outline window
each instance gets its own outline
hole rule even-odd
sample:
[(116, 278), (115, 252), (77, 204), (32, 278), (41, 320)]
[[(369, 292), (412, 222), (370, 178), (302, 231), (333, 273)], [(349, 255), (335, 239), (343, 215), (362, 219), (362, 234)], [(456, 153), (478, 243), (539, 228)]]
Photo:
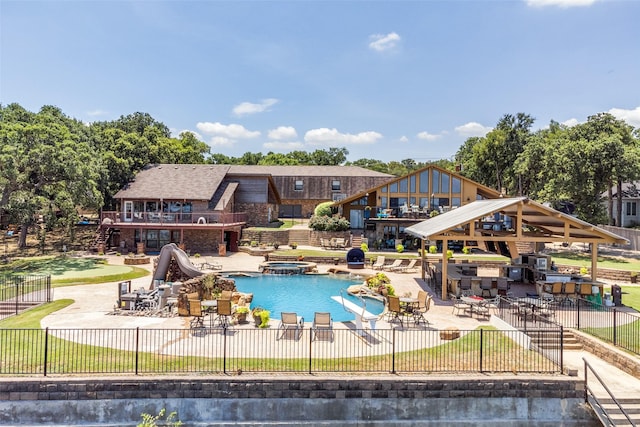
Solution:
[(440, 191), (443, 193), (447, 193), (449, 192), (450, 182), (449, 178), (450, 178), (448, 174), (442, 173), (441, 176), (441, 187)]
[(411, 193), (415, 193), (416, 191), (416, 176), (415, 174), (410, 176), (410, 191)]
[(451, 189), (452, 193), (461, 193), (461, 180), (458, 178), (454, 177), (453, 176), (451, 180), (452, 186), (453, 187)]
[(295, 181), (294, 190), (297, 191), (302, 191), (303, 189), (303, 181), (301, 180), (297, 180)]
[(389, 192), (392, 193), (397, 193), (398, 191), (398, 184), (399, 183), (395, 182), (389, 185)]
[(636, 216), (637, 214), (637, 203), (635, 202), (626, 202), (626, 216)]
[(419, 186), (419, 192), (422, 193), (428, 193), (429, 191), (429, 169), (425, 170), (420, 173)]
[(433, 171), (432, 169), (432, 192), (436, 193), (440, 192), (440, 173), (439, 171), (434, 169)]
[(408, 190), (408, 183), (406, 178), (399, 181), (399, 192), (406, 193)]
[(332, 183), (332, 191), (340, 191), (341, 187), (340, 181), (338, 180), (333, 180)]

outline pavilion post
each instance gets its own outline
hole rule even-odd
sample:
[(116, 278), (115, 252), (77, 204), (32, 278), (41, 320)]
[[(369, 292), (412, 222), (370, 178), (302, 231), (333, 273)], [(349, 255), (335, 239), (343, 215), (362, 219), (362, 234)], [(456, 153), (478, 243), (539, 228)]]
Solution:
[(442, 275), (441, 286), (441, 297), (443, 301), (447, 301), (447, 285), (448, 279), (447, 275), (448, 271), (448, 261), (447, 257), (448, 245), (448, 240), (443, 239), (442, 244), (442, 272), (441, 277)]

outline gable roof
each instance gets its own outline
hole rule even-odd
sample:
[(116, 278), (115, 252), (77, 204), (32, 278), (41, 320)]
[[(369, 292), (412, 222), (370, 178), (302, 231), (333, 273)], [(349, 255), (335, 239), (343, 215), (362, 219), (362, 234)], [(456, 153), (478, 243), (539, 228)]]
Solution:
[(154, 164), (147, 166), (136, 175), (135, 180), (131, 182), (124, 188), (117, 192), (114, 198), (143, 199), (155, 199), (162, 198), (167, 199), (210, 200), (230, 169), (228, 165), (211, 165), (171, 164)]
[[(475, 240), (483, 240), (475, 233), (471, 236), (469, 224), (495, 213), (500, 213), (512, 218), (515, 230), (497, 232), (482, 230), (482, 233), (501, 236), (503, 240), (514, 240), (519, 239), (531, 241), (573, 241), (628, 244), (627, 239), (586, 222), (533, 201), (525, 197), (501, 198), (475, 201), (421, 222), (405, 229), (406, 232), (419, 238), (435, 240), (446, 235), (459, 235)], [(518, 224), (528, 226), (526, 231), (518, 230)]]

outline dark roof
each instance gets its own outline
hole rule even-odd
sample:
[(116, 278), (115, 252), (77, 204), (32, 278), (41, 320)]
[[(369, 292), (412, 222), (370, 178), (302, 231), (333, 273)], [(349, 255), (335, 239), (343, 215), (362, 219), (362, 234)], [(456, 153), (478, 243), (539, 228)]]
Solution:
[(352, 177), (356, 176), (393, 178), (395, 176), (355, 166), (279, 166), (257, 165), (230, 165), (229, 174), (269, 174), (275, 177), (282, 176), (307, 176), (330, 177)]
[(197, 165), (175, 164), (155, 164), (146, 167), (136, 175), (135, 180), (129, 184), (123, 189), (116, 193), (115, 198), (140, 199), (156, 199), (160, 198), (182, 200), (210, 200), (230, 169), (228, 165)]

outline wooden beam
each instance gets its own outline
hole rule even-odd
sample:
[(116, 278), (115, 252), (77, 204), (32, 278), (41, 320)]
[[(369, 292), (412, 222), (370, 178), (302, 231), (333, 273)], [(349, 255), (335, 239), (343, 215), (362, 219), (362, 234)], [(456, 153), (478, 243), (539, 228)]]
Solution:
[(447, 301), (448, 279), (447, 275), (448, 271), (448, 260), (447, 256), (448, 244), (448, 240), (444, 239), (442, 242), (442, 269), (441, 292), (441, 297), (443, 301)]

